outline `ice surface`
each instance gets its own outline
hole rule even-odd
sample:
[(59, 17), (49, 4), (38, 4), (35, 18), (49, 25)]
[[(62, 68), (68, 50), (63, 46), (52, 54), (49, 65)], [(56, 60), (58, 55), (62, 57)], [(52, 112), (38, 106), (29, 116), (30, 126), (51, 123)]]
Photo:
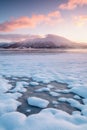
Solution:
[[(52, 130), (87, 130), (87, 53), (60, 53), (56, 54), (14, 54), (10, 55), (8, 54), (6, 55), (0, 54), (0, 130)], [(28, 117), (25, 116), (25, 115), (18, 112), (14, 112), (20, 104), (21, 103), (16, 100), (21, 96), (20, 94), (25, 92), (29, 84), (24, 85), (22, 81), (21, 84), (18, 80), (15, 88), (12, 84), (9, 83), (9, 81), (5, 79), (6, 75), (8, 77), (13, 77), (17, 80), (16, 76), (19, 77), (23, 77), (21, 76), (33, 78), (31, 79), (37, 83), (39, 82), (44, 83), (45, 83), (49, 89), (54, 89), (51, 91), (55, 91), (55, 87), (51, 87), (46, 84), (50, 84), (51, 81), (55, 81), (68, 84), (68, 88), (65, 90), (60, 90), (60, 92), (67, 93), (65, 94), (72, 92), (81, 97), (81, 100), (83, 97), (83, 102), (84, 104), (79, 103), (77, 100), (73, 99), (60, 98), (59, 101), (64, 102), (68, 101), (67, 102), (74, 107), (78, 108), (81, 112), (81, 116), (80, 114), (76, 114), (70, 115), (68, 113), (54, 109), (47, 109), (42, 111), (38, 114), (32, 115)], [(37, 103), (36, 103), (37, 101), (34, 103), (39, 104), (41, 102)]]
[(49, 102), (48, 100), (43, 99), (36, 97), (30, 97), (26, 100), (28, 100), (28, 104), (34, 106), (42, 108), (46, 108), (48, 106)]

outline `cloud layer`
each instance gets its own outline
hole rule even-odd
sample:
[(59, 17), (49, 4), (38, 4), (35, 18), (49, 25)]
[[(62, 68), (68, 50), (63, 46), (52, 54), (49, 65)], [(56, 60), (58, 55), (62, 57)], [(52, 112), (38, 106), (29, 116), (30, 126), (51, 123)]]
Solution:
[(78, 6), (80, 6), (87, 5), (87, 0), (68, 0), (68, 2), (60, 5), (59, 8), (65, 10), (71, 10), (77, 7)]
[(83, 25), (87, 25), (87, 15), (78, 15), (80, 16), (75, 16), (74, 19), (76, 25), (80, 27), (85, 26)]
[(39, 15), (32, 15), (32, 17), (26, 17), (28, 16), (21, 17), (17, 19), (10, 20), (2, 23), (0, 23), (0, 32), (8, 32), (12, 31), (16, 29), (23, 28), (35, 28), (37, 25), (42, 23), (45, 24), (53, 25), (62, 21), (62, 19), (61, 15), (59, 11), (56, 11), (52, 12), (46, 15), (41, 14)]

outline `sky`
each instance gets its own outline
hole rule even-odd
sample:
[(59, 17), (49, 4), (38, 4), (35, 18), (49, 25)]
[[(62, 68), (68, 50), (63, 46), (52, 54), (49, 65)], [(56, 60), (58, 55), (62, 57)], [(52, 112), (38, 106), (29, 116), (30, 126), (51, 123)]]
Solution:
[(0, 41), (5, 41), (7, 40), (12, 41), (16, 39), (22, 39), (28, 37), (28, 35), (38, 35), (43, 36), (47, 34), (54, 34), (68, 38), (70, 40), (77, 42), (83, 42), (87, 43), (87, 0), (0, 0)]

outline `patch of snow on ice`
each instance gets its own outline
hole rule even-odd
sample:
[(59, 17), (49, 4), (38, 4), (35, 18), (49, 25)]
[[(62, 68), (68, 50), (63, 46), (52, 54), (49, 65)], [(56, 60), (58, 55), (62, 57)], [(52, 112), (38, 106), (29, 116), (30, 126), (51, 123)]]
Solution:
[(40, 84), (37, 82), (30, 82), (29, 85), (34, 86), (36, 86)]
[(55, 92), (59, 92), (64, 93), (66, 94), (70, 92), (70, 91), (71, 90), (67, 89), (62, 90), (58, 89), (56, 90), (55, 91)]
[(76, 95), (75, 94), (74, 98), (79, 100), (80, 98), (81, 100), (80, 96)]
[(29, 97), (27, 100), (29, 105), (30, 105), (42, 108), (46, 108), (48, 106), (49, 102), (49, 101), (41, 98), (35, 97)]
[(85, 116), (87, 116), (87, 107), (84, 109), (83, 109), (81, 113)]
[(79, 114), (77, 115), (81, 115), (81, 112), (79, 111), (73, 111), (72, 114), (74, 115)]
[(9, 81), (1, 77), (0, 78), (0, 93), (2, 93), (6, 92), (13, 87), (12, 85), (7, 82)]
[(81, 86), (81, 85), (78, 87), (73, 87), (70, 91), (76, 94), (77, 94), (82, 97), (87, 98), (87, 86)]
[(85, 99), (83, 99), (83, 102), (86, 106), (87, 104), (87, 98)]
[(58, 98), (58, 101), (62, 102), (66, 102), (68, 100), (64, 97), (60, 97), (62, 98)]
[(52, 101), (53, 106), (54, 105), (58, 105), (58, 102), (56, 101)]
[(28, 109), (25, 111), (30, 113), (31, 111), (31, 109)]
[(60, 96), (60, 94), (53, 91), (50, 91), (49, 94), (54, 97)]
[(41, 88), (34, 91), (39, 92), (49, 92), (50, 90), (50, 88), (44, 87)]
[(54, 86), (49, 84), (48, 83), (47, 88), (53, 89), (51, 88), (54, 88)]
[(26, 92), (26, 87), (25, 89), (26, 84), (23, 82), (17, 82), (16, 85), (17, 86), (9, 91), (12, 92)]

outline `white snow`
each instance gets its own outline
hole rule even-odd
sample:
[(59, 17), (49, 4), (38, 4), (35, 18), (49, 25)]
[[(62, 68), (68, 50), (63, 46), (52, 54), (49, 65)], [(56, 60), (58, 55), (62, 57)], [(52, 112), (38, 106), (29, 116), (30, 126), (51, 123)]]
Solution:
[(73, 111), (72, 114), (74, 115), (79, 114), (77, 115), (81, 115), (81, 112), (79, 111)]
[(28, 84), (25, 82), (17, 82), (16, 85), (16, 87), (9, 91), (12, 92), (26, 92), (26, 88), (24, 87), (27, 87)]
[(17, 99), (22, 96), (22, 94), (17, 92), (13, 93), (4, 93), (0, 94), (0, 100), (13, 99)]
[(48, 83), (47, 88), (53, 89), (51, 88), (54, 88), (54, 86), (49, 84)]
[(28, 109), (25, 111), (30, 113), (31, 111), (31, 109)]
[(9, 81), (1, 77), (0, 78), (0, 93), (6, 92), (7, 91), (12, 88), (12, 85), (7, 82)]
[(64, 97), (60, 97), (62, 98), (58, 98), (58, 101), (62, 102), (66, 102), (66, 98)]
[(85, 99), (83, 99), (83, 103), (87, 105), (87, 98)]
[(80, 96), (76, 95), (75, 94), (74, 98), (79, 100), (80, 98), (81, 100)]
[(77, 100), (70, 98), (66, 98), (62, 97), (58, 99), (58, 101), (65, 102), (67, 102), (72, 106), (79, 109), (80, 111), (83, 107), (82, 103), (81, 105)]
[(56, 92), (65, 93), (66, 94), (70, 92), (70, 90), (69, 89), (65, 89), (63, 90), (58, 89), (54, 91)]
[(29, 85), (34, 86), (36, 86), (40, 84), (37, 82), (30, 82)]
[(21, 103), (13, 99), (8, 99), (10, 98), (4, 99), (3, 97), (2, 101), (0, 98), (0, 116), (6, 113), (16, 111), (17, 108), (20, 104), (21, 106)]
[(53, 91), (50, 91), (49, 94), (54, 97), (60, 96), (60, 94)]
[[(87, 53), (70, 53), (40, 54), (11, 54), (13, 55), (5, 54), (1, 54), (0, 52), (0, 130), (87, 130)], [(80, 110), (81, 114), (78, 112), (74, 112), (74, 114), (70, 115), (66, 112), (55, 109), (48, 109), (44, 110), (37, 114), (32, 115), (28, 117), (25, 116), (25, 115), (18, 112), (14, 112), (21, 103), (17, 101), (18, 97), (20, 97), (22, 91), (22, 95), (26, 90), (27, 88), (30, 84), (26, 82), (25, 83), (18, 81), (16, 83), (16, 87), (12, 86), (9, 82), (4, 76), (10, 77), (14, 77), (17, 81), (16, 76), (19, 77), (25, 76), (23, 77), (29, 77), (33, 79), (34, 83), (31, 82), (31, 85), (37, 86), (39, 82), (43, 83), (47, 83), (46, 84), (48, 88), (52, 91), (60, 93), (67, 93), (65, 94), (72, 92), (76, 94), (75, 99), (69, 98), (68, 100), (64, 97), (59, 98), (58, 101), (65, 102), (69, 103), (72, 106)], [(47, 85), (47, 84), (51, 84), (52, 81), (56, 81), (62, 83), (66, 83), (68, 84), (67, 89), (63, 90), (57, 90), (57, 86), (55, 91), (55, 86), (53, 86)], [(43, 103), (42, 103), (44, 99), (38, 99), (31, 97), (30, 101), (33, 105), (42, 107)], [(79, 95), (81, 99), (82, 99), (84, 104), (80, 104), (79, 100), (75, 100)], [(46, 99), (45, 105), (43, 105), (47, 107), (49, 103)]]
[(56, 101), (52, 101), (53, 106), (54, 105), (58, 105), (58, 102)]
[(67, 102), (72, 106), (80, 110), (83, 115), (87, 116), (87, 104), (84, 105), (82, 104), (78, 101), (74, 99), (70, 98), (66, 98), (62, 97), (63, 98), (59, 98), (58, 101), (63, 102)]
[(50, 88), (44, 87), (41, 88), (34, 91), (39, 92), (49, 92), (50, 90)]
[(71, 92), (78, 94), (78, 95), (83, 97), (86, 98), (87, 98), (87, 86), (81, 86), (81, 85), (78, 87), (73, 87), (71, 90)]
[(48, 106), (49, 102), (49, 101), (41, 98), (35, 97), (29, 97), (27, 100), (29, 105), (30, 105), (42, 108), (46, 108)]
[(18, 112), (13, 112), (6, 114), (4, 114), (4, 115), (0, 117), (0, 130), (29, 130), (87, 130), (87, 118), (84, 116), (82, 116), (78, 114), (72, 115), (72, 116), (67, 113), (60, 110), (52, 109), (54, 108), (48, 108), (50, 109), (45, 109), (40, 112), (39, 114), (35, 114), (27, 117), (25, 115)]

